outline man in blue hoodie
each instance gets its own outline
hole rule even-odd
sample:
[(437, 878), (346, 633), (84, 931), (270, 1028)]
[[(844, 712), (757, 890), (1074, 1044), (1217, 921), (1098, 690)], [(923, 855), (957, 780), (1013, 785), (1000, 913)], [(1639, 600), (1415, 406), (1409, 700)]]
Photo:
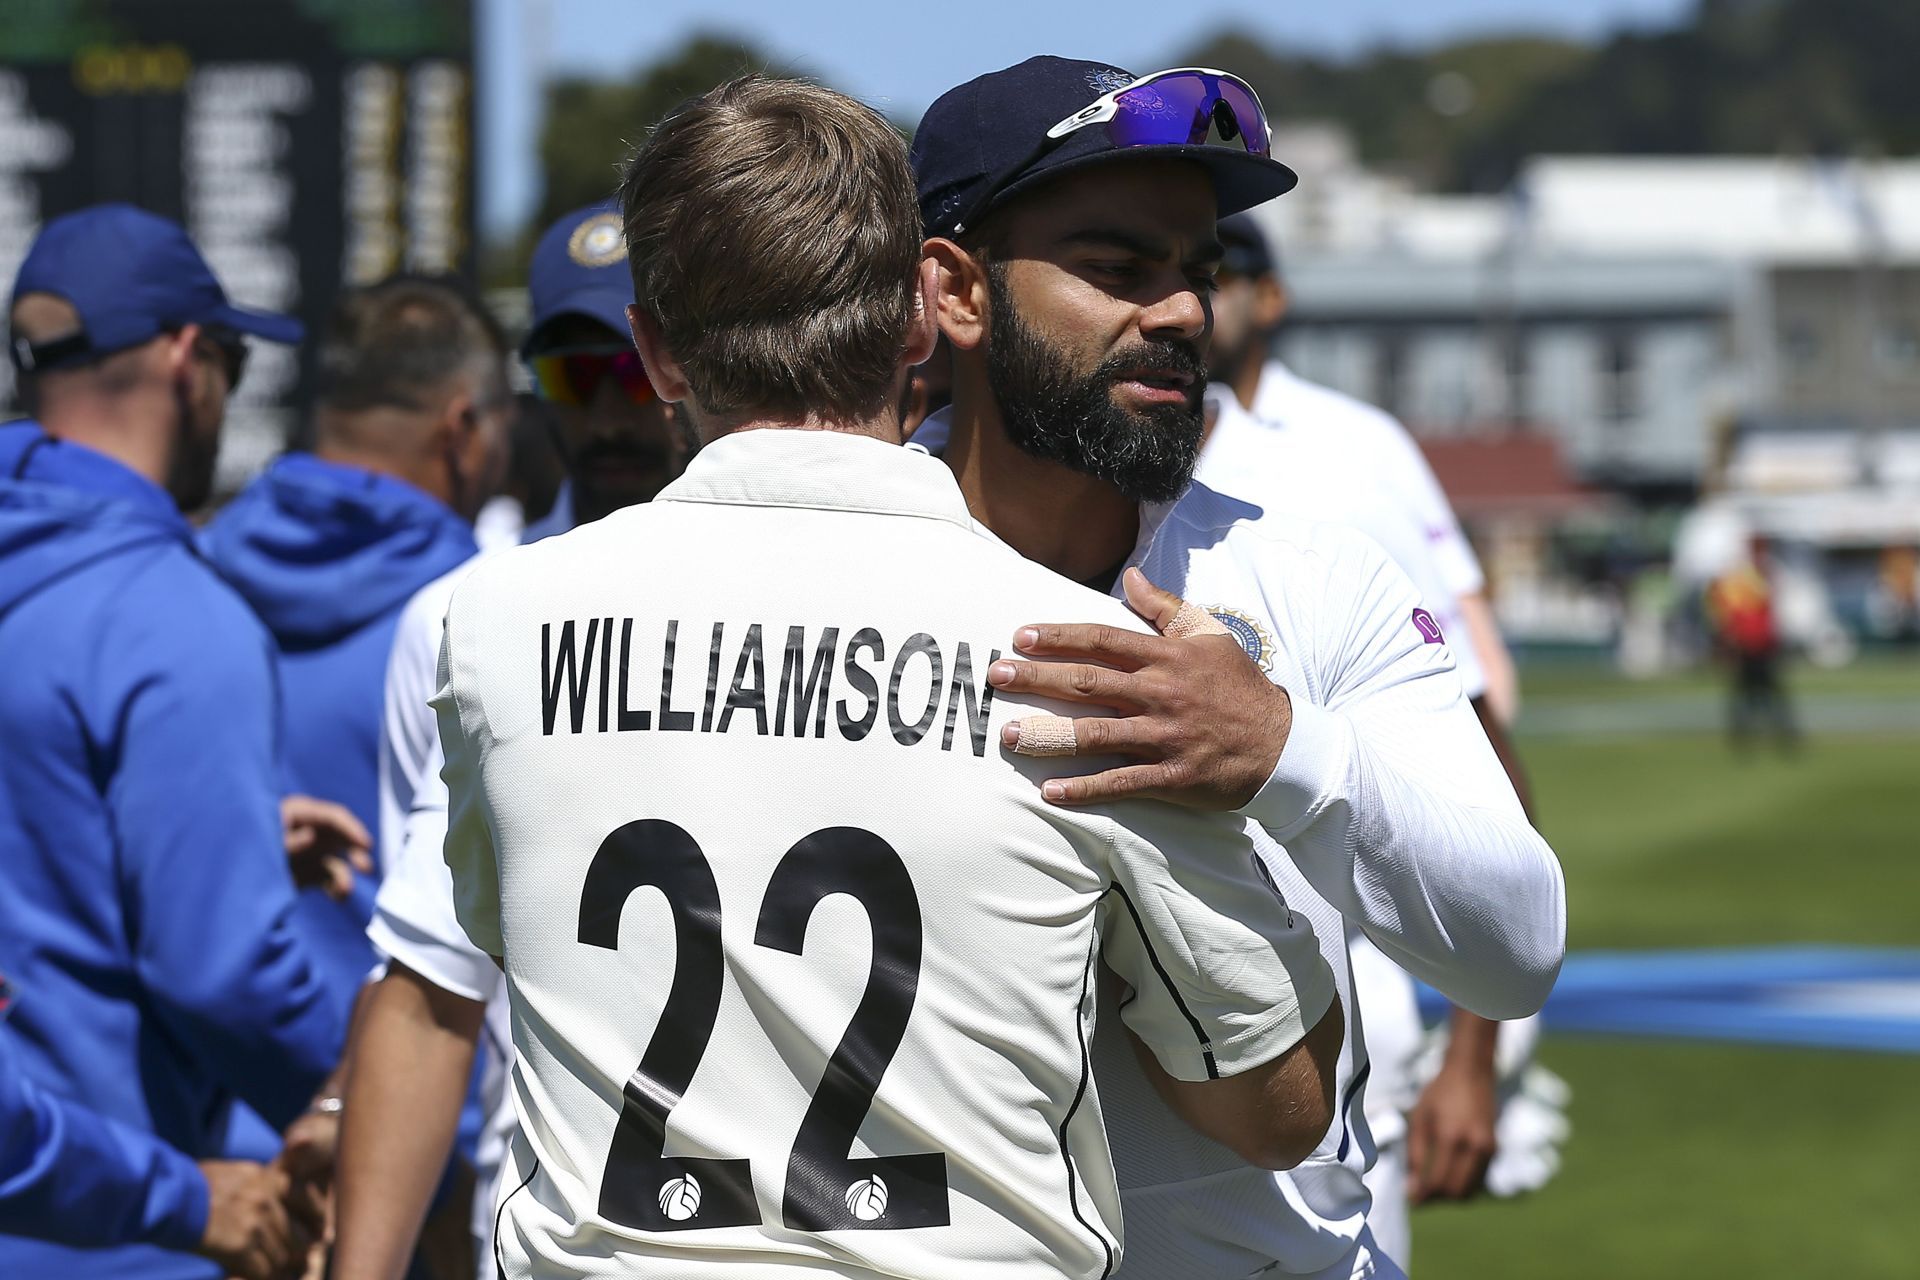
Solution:
[[(228, 505), (201, 535), (201, 551), (264, 621), (278, 649), (290, 781), (295, 789), (342, 803), (370, 830), (378, 825), (378, 752), (386, 665), (399, 612), (416, 590), (476, 554), (472, 519), (499, 484), (511, 405), (504, 336), (480, 304), (457, 286), (432, 280), (401, 278), (348, 293), (336, 308), (319, 352), (312, 452), (287, 453)], [(300, 894), (295, 924), (318, 951), (328, 989), (346, 1011), (375, 961), (366, 936), (378, 872), (326, 891), (311, 887)]]
[[(108, 204), (57, 219), (42, 229), (12, 291), (10, 349), (36, 420), (0, 426), (0, 671), (0, 969), (32, 994), (10, 1015), (6, 1029), (32, 1082), (196, 1159), (220, 1153), (229, 1099), (237, 1093), (279, 1129), (299, 1117), (337, 1055), (345, 1027), (291, 918), (295, 896), (284, 856), (272, 643), (243, 604), (198, 557), (182, 511), (206, 500), (225, 403), (244, 367), (245, 335), (291, 344), (301, 336), (294, 320), (235, 308), (179, 226), (128, 206)], [(86, 1251), (0, 1234), (0, 1275), (167, 1278), (220, 1275), (213, 1262), (141, 1243)]]

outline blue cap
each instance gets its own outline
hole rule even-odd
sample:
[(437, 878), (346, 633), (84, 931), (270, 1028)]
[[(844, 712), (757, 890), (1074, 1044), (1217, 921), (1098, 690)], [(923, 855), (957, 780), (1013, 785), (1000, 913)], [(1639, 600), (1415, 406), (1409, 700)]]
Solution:
[(1224, 270), (1244, 277), (1257, 278), (1276, 273), (1277, 264), (1266, 235), (1252, 213), (1242, 212), (1219, 219), (1217, 234), (1225, 250), (1222, 266)]
[(912, 144), (911, 157), (927, 236), (953, 236), (958, 222), (987, 189), (1001, 183), (988, 205), (973, 214), (975, 220), (1026, 189), (1074, 170), (1130, 157), (1183, 158), (1203, 165), (1214, 181), (1219, 217), (1245, 210), (1291, 190), (1297, 180), (1292, 170), (1277, 161), (1233, 147), (1179, 144), (1120, 147), (1103, 128), (1081, 128), (1017, 173), (1055, 124), (1138, 78), (1131, 73), (1106, 64), (1039, 55), (1009, 68), (979, 77), (944, 93), (924, 114)]
[(38, 292), (58, 296), (76, 308), (81, 324), (81, 334), (33, 349), (20, 340), (14, 343), (13, 357), (23, 370), (47, 366), (46, 348), (57, 347), (59, 364), (93, 359), (140, 344), (161, 333), (188, 324), (218, 326), (279, 343), (298, 344), (305, 332), (297, 318), (236, 308), (183, 228), (171, 220), (124, 203), (91, 206), (48, 222), (35, 239), (16, 277), (11, 299)]
[(577, 315), (596, 320), (623, 336), (629, 331), (625, 308), (635, 300), (628, 265), (623, 221), (618, 203), (610, 199), (574, 211), (557, 220), (541, 237), (531, 259), (529, 284), (531, 317), (523, 352), (530, 349), (541, 329), (556, 318)]

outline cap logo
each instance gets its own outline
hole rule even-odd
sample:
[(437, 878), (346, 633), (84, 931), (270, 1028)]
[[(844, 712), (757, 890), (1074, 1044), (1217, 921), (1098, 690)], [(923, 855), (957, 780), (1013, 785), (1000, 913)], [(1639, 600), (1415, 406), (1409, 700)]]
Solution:
[(1087, 73), (1085, 79), (1091, 89), (1098, 95), (1116, 92), (1128, 86), (1136, 78), (1116, 68), (1107, 68)]
[(610, 212), (602, 212), (586, 219), (571, 233), (568, 243), (568, 255), (577, 264), (591, 268), (607, 267), (625, 259), (626, 251), (623, 228), (619, 216)]

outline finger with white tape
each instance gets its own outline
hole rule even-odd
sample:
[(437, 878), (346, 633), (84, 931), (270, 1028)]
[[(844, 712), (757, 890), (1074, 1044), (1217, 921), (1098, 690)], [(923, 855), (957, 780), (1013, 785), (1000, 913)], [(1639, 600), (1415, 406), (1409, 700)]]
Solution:
[(1076, 755), (1077, 739), (1073, 721), (1065, 717), (1042, 713), (1024, 718), (1017, 723), (1018, 737), (1013, 749), (1016, 754), (1037, 757), (1063, 757)]
[(1171, 638), (1186, 638), (1194, 635), (1211, 634), (1231, 634), (1227, 627), (1201, 607), (1184, 601), (1163, 633)]

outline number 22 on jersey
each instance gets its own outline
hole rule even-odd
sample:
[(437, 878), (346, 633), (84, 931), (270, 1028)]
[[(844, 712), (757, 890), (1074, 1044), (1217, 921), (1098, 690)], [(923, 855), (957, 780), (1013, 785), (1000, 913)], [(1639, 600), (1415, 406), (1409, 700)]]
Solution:
[[(921, 916), (911, 876), (897, 852), (875, 833), (833, 826), (804, 837), (783, 855), (764, 894), (754, 943), (799, 956), (813, 911), (826, 897), (844, 893), (862, 904), (872, 931), (872, 961), (865, 991), (813, 1094), (787, 1161), (782, 1220), (786, 1228), (804, 1231), (905, 1229), (949, 1224), (945, 1153), (856, 1158), (850, 1153), (886, 1070), (904, 1036), (916, 997), (922, 946)], [(623, 908), (633, 892), (650, 886), (662, 892), (672, 912), (675, 953), (674, 978), (654, 1034), (624, 1088), (622, 1107), (606, 1162), (598, 1206), (601, 1216), (635, 1229), (669, 1231), (759, 1225), (749, 1158), (674, 1157), (664, 1153), (668, 1120), (695, 1076), (716, 1022), (724, 981), (720, 896), (711, 865), (693, 836), (669, 821), (649, 819), (627, 823), (605, 838), (589, 866), (580, 903), (578, 941), (615, 951)]]

